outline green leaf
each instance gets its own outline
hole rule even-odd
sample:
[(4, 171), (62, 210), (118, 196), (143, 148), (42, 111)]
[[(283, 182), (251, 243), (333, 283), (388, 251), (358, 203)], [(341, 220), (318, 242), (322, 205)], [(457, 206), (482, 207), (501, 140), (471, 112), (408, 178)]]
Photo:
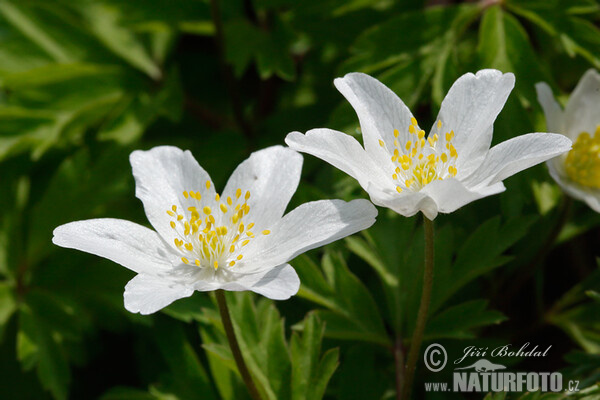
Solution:
[[(386, 399), (388, 395), (394, 396), (391, 389), (393, 384), (390, 379), (389, 375), (390, 371), (388, 363), (381, 362), (384, 353), (376, 350), (384, 350), (376, 347), (370, 344), (362, 343), (355, 343), (344, 349), (342, 355), (342, 361), (334, 377), (334, 381), (338, 384), (333, 386), (336, 390), (333, 398), (341, 400)], [(385, 352), (390, 351), (386, 349)]]
[[(117, 201), (127, 188), (130, 178), (130, 167), (128, 163), (128, 151), (121, 149), (106, 149), (97, 160), (92, 160), (88, 151), (82, 149), (72, 157), (65, 159), (49, 182), (45, 191), (31, 210), (31, 235), (28, 248), (28, 261), (34, 264), (52, 251), (58, 250), (51, 242), (52, 230), (61, 224), (75, 220), (90, 218), (96, 215), (102, 215), (110, 206), (111, 202)], [(69, 196), (63, 194), (68, 190)]]
[(305, 319), (303, 323), (303, 332), (301, 336), (295, 331), (292, 336), (290, 347), (292, 364), (291, 395), (291, 400), (320, 400), (323, 396), (328, 383), (338, 365), (339, 351), (335, 349), (328, 350), (321, 358), (321, 344), (324, 332), (324, 324), (317, 318), (315, 314), (309, 314)]
[(183, 331), (180, 326), (169, 323), (165, 320), (159, 319), (154, 327), (155, 337), (162, 356), (166, 361), (169, 369), (169, 373), (163, 375), (162, 382), (169, 393), (174, 393), (180, 398), (194, 398), (198, 393), (202, 393), (202, 398), (209, 400), (218, 398), (214, 392), (209, 378), (192, 346), (186, 338)]
[(425, 334), (426, 340), (431, 340), (443, 338), (466, 339), (475, 337), (474, 329), (494, 324), (498, 324), (508, 319), (501, 313), (494, 310), (487, 310), (487, 300), (473, 300), (450, 307), (439, 313), (428, 322)]
[[(283, 321), (272, 302), (262, 299), (254, 303), (252, 293), (226, 293), (237, 338), (245, 361), (264, 399), (284, 400), (321, 399), (326, 387), (337, 366), (338, 360), (338, 350), (334, 349), (321, 353), (324, 325), (316, 315), (309, 314), (302, 323), (303, 333), (293, 332), (289, 345), (285, 338)], [(204, 344), (215, 380), (221, 396), (226, 399), (237, 399), (247, 396), (247, 391), (241, 382), (218, 313), (213, 309), (205, 310), (206, 319), (201, 331)], [(233, 379), (230, 370), (237, 378)]]
[[(411, 308), (410, 304), (414, 303), (415, 311), (418, 306), (418, 294), (414, 289), (417, 285), (422, 274), (421, 269), (423, 250), (422, 232), (417, 231), (415, 226), (417, 219), (413, 218), (400, 218), (396, 213), (380, 213), (377, 223), (367, 231), (362, 231), (371, 254), (379, 257), (382, 264), (373, 266), (372, 260), (366, 259), (362, 253), (355, 253), (366, 261), (378, 274), (381, 280), (389, 312), (388, 318), (395, 331), (400, 333), (403, 329), (403, 325), (407, 318), (406, 314)], [(397, 279), (390, 280), (390, 275)], [(386, 267), (383, 271), (380, 266)], [(354, 251), (357, 249), (349, 248)]]
[(23, 306), (20, 310), (19, 317), (19, 330), (17, 340), (17, 350), (18, 358), (26, 370), (36, 365), (39, 378), (44, 388), (50, 391), (55, 399), (67, 399), (68, 387), (70, 379), (70, 374), (67, 362), (62, 350), (46, 326), (27, 306)]
[[(287, 344), (285, 340), (283, 321), (273, 304), (264, 300), (255, 305), (252, 300), (252, 294), (243, 292), (234, 296), (226, 294), (230, 311), (236, 334), (245, 361), (260, 391), (266, 399), (274, 400), (290, 398), (290, 378), (291, 366)], [(225, 365), (233, 371), (238, 372), (228, 346), (222, 344), (227, 342), (223, 331), (219, 336), (219, 346), (204, 344), (204, 348), (226, 361)]]
[(501, 227), (499, 216), (482, 223), (469, 237), (459, 249), (452, 267), (447, 269), (437, 268), (434, 283), (431, 310), (436, 310), (457, 291), (476, 278), (509, 261), (509, 257), (503, 255), (504, 251), (525, 235), (536, 218), (532, 217), (516, 217), (509, 220)]
[(15, 296), (14, 289), (8, 282), (0, 282), (0, 341), (2, 341), (4, 330), (8, 322), (11, 317), (17, 310), (17, 304)]
[[(378, 311), (378, 307), (366, 287), (349, 270), (341, 254), (326, 251), (322, 263), (325, 274), (325, 278), (317, 266), (306, 256), (297, 257), (293, 262), (302, 284), (298, 295), (326, 307), (329, 311), (319, 311), (318, 315), (326, 324), (326, 336), (346, 339), (350, 338), (364, 340), (387, 346), (390, 342)], [(344, 297), (338, 294), (344, 292)]]
[(23, 220), (24, 219), (23, 212), (29, 199), (31, 181), (22, 169), (23, 163), (18, 160), (13, 160), (10, 162), (0, 163), (0, 191), (7, 194), (0, 197), (0, 275), (4, 277), (9, 277), (13, 282), (17, 280), (18, 270), (22, 263), (23, 255), (25, 251), (25, 244), (22, 240), (24, 227)]
[(565, 359), (570, 365), (562, 371), (565, 379), (575, 379), (580, 381), (580, 388), (584, 388), (596, 384), (600, 379), (600, 354), (591, 354), (580, 351), (574, 351), (569, 353), (565, 357)]
[(391, 286), (398, 286), (398, 280), (396, 276), (389, 272), (387, 267), (381, 257), (373, 247), (364, 240), (357, 236), (351, 236), (344, 239), (349, 250), (360, 257), (372, 267), (373, 267), (380, 276), (385, 284)]
[(204, 293), (196, 293), (190, 297), (178, 300), (162, 310), (165, 313), (172, 317), (187, 323), (194, 321), (207, 321), (204, 310), (213, 306), (209, 296)]
[(588, 293), (600, 290), (600, 269), (596, 269), (593, 273), (584, 280), (572, 288), (560, 298), (546, 315), (546, 320), (562, 329), (588, 353), (596, 354), (600, 353), (600, 323), (596, 317), (600, 311), (600, 302), (594, 301), (593, 296), (590, 300)]
[(153, 79), (158, 80), (162, 75), (160, 68), (149, 55), (147, 50), (133, 32), (121, 26), (120, 21), (122, 17), (118, 8), (107, 4), (103, 4), (95, 2), (87, 2), (80, 10), (86, 18), (89, 28), (106, 47), (108, 49), (126, 61), (131, 65), (146, 73)]
[(225, 53), (227, 61), (232, 65), (236, 76), (241, 76), (252, 62), (256, 62), (260, 77), (266, 79), (273, 75), (277, 75), (283, 79), (290, 80), (295, 76), (294, 64), (290, 52), (290, 41), (294, 38), (290, 26), (276, 18), (270, 31), (257, 27), (245, 19), (233, 19), (225, 23), (224, 31), (225, 37)]
[(124, 97), (120, 104), (107, 115), (107, 120), (99, 129), (98, 140), (113, 140), (122, 144), (129, 144), (139, 139), (148, 126), (152, 124), (158, 116), (163, 115), (176, 122), (181, 118), (183, 103), (183, 95), (178, 73), (174, 70), (168, 76), (160, 90), (155, 93), (149, 94), (144, 92), (136, 95)]
[(516, 83), (517, 89), (524, 94), (531, 103), (537, 103), (537, 96), (534, 89), (534, 84), (540, 81), (552, 82), (551, 77), (545, 73), (539, 62), (525, 30), (518, 20), (511, 15), (503, 11), (501, 7), (496, 5), (487, 9), (480, 24), (478, 51), (481, 60), (480, 65), (484, 68), (495, 68), (505, 72), (514, 72), (517, 78)]
[(600, 8), (597, 2), (587, 1), (572, 1), (553, 0), (545, 2), (531, 1), (509, 2), (509, 9), (530, 21), (555, 38), (570, 56), (581, 55), (596, 67), (600, 69), (600, 57), (598, 56), (600, 48), (599, 28), (592, 22), (581, 17), (582, 14), (598, 12)]
[(9, 1), (2, 1), (0, 4), (0, 12), (6, 20), (10, 23), (29, 39), (43, 50), (56, 61), (63, 63), (75, 61), (73, 56), (60, 42), (56, 40), (40, 27), (34, 15), (30, 14), (27, 10)]
[(556, 184), (552, 184), (547, 182), (541, 182), (533, 181), (532, 184), (532, 188), (538, 209), (541, 215), (546, 215), (550, 211), (556, 206), (557, 206), (560, 200), (562, 192), (560, 188)]
[[(364, 32), (357, 39), (353, 48), (355, 55), (343, 65), (343, 71), (348, 72), (357, 70), (372, 74), (380, 72), (377, 77), (400, 97), (410, 107), (415, 106), (427, 85), (431, 84), (433, 101), (439, 105), (448, 89), (456, 77), (460, 65), (464, 63), (459, 59), (472, 60), (472, 46), (464, 46), (466, 32), (469, 26), (474, 23), (481, 12), (481, 8), (468, 4), (462, 4), (457, 6), (431, 7), (397, 14), (384, 23), (377, 24)], [(406, 27), (414, 25), (416, 20), (428, 29), (411, 30), (411, 35), (406, 35)]]

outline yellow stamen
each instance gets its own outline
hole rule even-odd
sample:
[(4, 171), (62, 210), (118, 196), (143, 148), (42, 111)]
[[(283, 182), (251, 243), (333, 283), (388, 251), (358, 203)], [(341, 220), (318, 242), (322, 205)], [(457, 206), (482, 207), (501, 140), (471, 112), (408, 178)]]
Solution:
[[(228, 197), (220, 204), (221, 198), (219, 194), (215, 192), (215, 197), (218, 207), (213, 209), (208, 205), (201, 204), (200, 192), (190, 191), (184, 191), (184, 197), (195, 199), (199, 203), (178, 212), (178, 205), (173, 205), (166, 212), (173, 220), (168, 222), (178, 237), (173, 239), (174, 248), (183, 253), (181, 259), (182, 263), (195, 265), (201, 268), (211, 266), (216, 270), (219, 266), (219, 261), (226, 257), (226, 254), (234, 254), (239, 247), (247, 246), (255, 235), (249, 230), (256, 225), (249, 221), (242, 221), (248, 216), (251, 207), (247, 202), (251, 196), (251, 191), (242, 192), (242, 189), (238, 188), (235, 194), (235, 198)], [(234, 266), (237, 261), (227, 261), (223, 266)], [(212, 183), (207, 180), (206, 185), (208, 190), (212, 187)], [(270, 234), (270, 230), (263, 230), (261, 234), (266, 235)], [(241, 246), (236, 245), (241, 236)], [(236, 256), (238, 261), (242, 258), (241, 254)], [(245, 199), (240, 199), (243, 192)], [(229, 217), (230, 207), (233, 208)], [(205, 229), (200, 229), (201, 224)]]
[(567, 155), (565, 161), (565, 170), (570, 179), (586, 187), (596, 189), (600, 189), (600, 126), (599, 124), (593, 136), (586, 132), (582, 132), (575, 141), (572, 148)]

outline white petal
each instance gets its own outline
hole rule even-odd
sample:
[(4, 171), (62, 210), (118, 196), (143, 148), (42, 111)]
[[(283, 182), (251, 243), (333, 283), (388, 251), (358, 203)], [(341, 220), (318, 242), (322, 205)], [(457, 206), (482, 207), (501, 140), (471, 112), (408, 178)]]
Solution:
[(244, 262), (238, 267), (245, 273), (251, 273), (282, 264), (307, 251), (350, 235), (369, 227), (374, 223), (377, 212), (376, 208), (367, 200), (358, 199), (348, 202), (340, 200), (323, 200), (306, 203), (299, 206), (284, 216), (271, 230), (269, 235), (256, 237), (244, 253)]
[(568, 131), (569, 136), (574, 138), (584, 131), (592, 135), (595, 133), (596, 127), (600, 125), (600, 75), (595, 69), (590, 69), (585, 73), (572, 93), (566, 106), (565, 111), (565, 127)]
[(399, 132), (399, 142), (402, 144), (409, 140), (408, 128), (411, 122), (412, 114), (408, 108), (397, 95), (386, 86), (371, 76), (361, 73), (350, 73), (341, 78), (334, 79), (334, 83), (337, 88), (351, 104), (357, 113), (362, 131), (365, 148), (375, 159), (384, 159), (389, 158), (388, 152), (380, 147), (379, 140), (383, 140), (387, 146), (393, 146), (394, 137), (393, 133), (396, 128)]
[(176, 284), (162, 278), (148, 275), (138, 274), (125, 285), (124, 300), (125, 308), (132, 313), (139, 313), (144, 315), (151, 314), (169, 305), (174, 301), (182, 298), (191, 296), (195, 290), (192, 287)]
[(284, 264), (274, 268), (266, 270), (253, 274), (241, 275), (234, 281), (221, 284), (219, 288), (232, 291), (244, 291), (249, 290), (274, 300), (286, 300), (297, 293), (300, 285), (300, 281), (295, 269), (288, 264)]
[(336, 131), (322, 128), (310, 130), (304, 135), (299, 132), (292, 132), (288, 134), (285, 140), (287, 145), (296, 150), (307, 153), (319, 158), (325, 161), (356, 179), (362, 187), (366, 190), (371, 182), (382, 187), (394, 186), (391, 180), (393, 166), (388, 174), (379, 166), (361, 146), (358, 141), (349, 135)]
[[(481, 164), (491, 144), (493, 129), (493, 124), (497, 116), (502, 109), (514, 85), (514, 75), (510, 73), (504, 74), (496, 70), (481, 70), (475, 75), (469, 73), (462, 76), (453, 84), (443, 101), (437, 119), (442, 121), (442, 132), (454, 131), (455, 135), (453, 143), (458, 153), (458, 157), (456, 166), (461, 176), (466, 176)], [(431, 133), (437, 132), (437, 127), (435, 123)]]
[(210, 181), (210, 176), (197, 162), (189, 151), (183, 151), (176, 147), (162, 146), (146, 151), (135, 151), (130, 155), (130, 159), (136, 183), (136, 195), (143, 203), (145, 212), (150, 223), (170, 246), (176, 236), (174, 231), (170, 226), (171, 217), (165, 212), (175, 205), (181, 211), (185, 210), (192, 200), (186, 200), (182, 193), (189, 190), (200, 191), (204, 201), (214, 202), (214, 185), (207, 191), (205, 182)]
[(397, 213), (406, 217), (411, 217), (419, 212), (423, 212), (425, 216), (431, 220), (435, 219), (438, 213), (438, 209), (436, 203), (426, 194), (421, 191), (415, 192), (409, 190), (405, 190), (401, 193), (388, 189), (383, 190), (373, 185), (369, 187), (369, 192), (371, 200), (374, 204), (391, 209)]
[(240, 187), (245, 195), (247, 189), (252, 193), (248, 203), (250, 210), (246, 220), (256, 223), (257, 229), (261, 227), (269, 227), (281, 218), (292, 196), (296, 191), (300, 178), (303, 160), (301, 155), (291, 149), (280, 146), (274, 146), (253, 153), (250, 157), (239, 165), (232, 174), (223, 192), (222, 198), (225, 199), (229, 196), (234, 199), (236, 190)]
[(62, 247), (80, 250), (106, 258), (138, 273), (155, 274), (163, 272), (171, 268), (171, 263), (176, 257), (156, 232), (130, 221), (115, 219), (93, 219), (73, 222), (57, 227), (53, 233), (53, 243)]
[(493, 147), (480, 167), (470, 176), (463, 181), (467, 187), (474, 187), (482, 184), (488, 186), (501, 181), (525, 169), (561, 154), (571, 149), (571, 141), (564, 135), (549, 133), (531, 133), (516, 137), (501, 143)]
[(538, 100), (544, 112), (546, 120), (546, 128), (549, 132), (562, 133), (566, 135), (567, 133), (564, 128), (563, 123), (563, 110), (554, 97), (551, 88), (544, 82), (535, 84)]
[(471, 190), (465, 187), (462, 183), (452, 178), (448, 178), (443, 180), (435, 181), (424, 187), (421, 191), (431, 197), (437, 205), (438, 211), (442, 213), (450, 213), (455, 211), (459, 208), (469, 203), (484, 197), (499, 193), (505, 190), (504, 185), (500, 182), (490, 186), (479, 188), (479, 190)]
[(583, 201), (596, 212), (600, 212), (600, 190), (587, 187), (585, 187), (573, 181), (567, 176), (563, 166), (564, 161), (558, 157), (548, 161), (547, 165), (551, 176), (564, 191), (573, 198)]

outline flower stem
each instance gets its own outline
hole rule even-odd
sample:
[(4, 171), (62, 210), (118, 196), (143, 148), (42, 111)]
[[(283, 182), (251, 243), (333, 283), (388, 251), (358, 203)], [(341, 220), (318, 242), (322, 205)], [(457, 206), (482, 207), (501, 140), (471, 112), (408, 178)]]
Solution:
[(261, 397), (256, 387), (244, 360), (237, 340), (235, 334), (232, 322), (227, 304), (225, 295), (223, 290), (220, 289), (215, 291), (219, 310), (223, 324), (230, 347), (238, 369), (252, 399), (255, 400), (261, 400)]
[(404, 365), (404, 350), (402, 344), (402, 339), (399, 335), (396, 339), (395, 344), (393, 349), (395, 364), (395, 369), (396, 396), (398, 400), (400, 400), (403, 391), (404, 385), (404, 376), (405, 372)]
[(404, 386), (401, 398), (408, 400), (411, 393), (411, 389), (417, 362), (427, 320), (430, 302), (433, 279), (434, 261), (434, 231), (433, 222), (424, 216), (425, 248), (425, 254), (424, 273), (422, 294), (415, 328), (410, 345), (407, 362), (405, 375)]

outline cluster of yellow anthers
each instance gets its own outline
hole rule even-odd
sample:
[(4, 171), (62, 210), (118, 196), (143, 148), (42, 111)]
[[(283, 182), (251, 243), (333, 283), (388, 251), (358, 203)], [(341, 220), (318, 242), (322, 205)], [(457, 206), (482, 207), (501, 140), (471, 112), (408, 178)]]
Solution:
[[(250, 197), (250, 192), (246, 191), (242, 201), (242, 190), (238, 188), (235, 194), (235, 199), (228, 197), (222, 200), (219, 194), (215, 194), (215, 201), (219, 208), (215, 211), (208, 206), (201, 207), (201, 192), (184, 191), (182, 195), (196, 205), (189, 206), (186, 211), (180, 209), (175, 205), (165, 212), (174, 219), (169, 224), (178, 237), (174, 239), (175, 246), (185, 255), (180, 259), (186, 264), (193, 263), (199, 267), (213, 266), (216, 270), (220, 265), (234, 266), (243, 256), (240, 251), (242, 247), (246, 246), (255, 235), (251, 230), (254, 226), (254, 222), (245, 225), (243, 219), (248, 215), (250, 208), (247, 202)], [(207, 190), (211, 188), (211, 183), (207, 180), (206, 185)], [(271, 231), (263, 230), (262, 235), (268, 235)], [(216, 219), (213, 210), (217, 213)]]
[[(399, 131), (395, 128), (391, 160), (396, 167), (392, 176), (393, 180), (399, 182), (395, 189), (400, 193), (405, 189), (416, 191), (435, 180), (441, 180), (449, 176), (454, 177), (458, 172), (455, 164), (458, 154), (451, 141), (455, 135), (453, 131), (445, 133), (445, 148), (439, 143), (439, 137), (441, 133), (442, 123), (439, 119), (436, 125), (438, 132), (425, 139), (425, 130), (417, 130), (418, 125), (417, 120), (413, 117), (408, 128), (410, 135), (415, 137), (403, 144), (398, 142)], [(386, 144), (383, 140), (379, 140), (380, 146), (387, 149)]]
[(598, 125), (593, 136), (586, 132), (581, 133), (573, 145), (572, 149), (567, 155), (565, 162), (565, 168), (568, 175), (572, 180), (585, 186), (600, 189), (600, 125)]

